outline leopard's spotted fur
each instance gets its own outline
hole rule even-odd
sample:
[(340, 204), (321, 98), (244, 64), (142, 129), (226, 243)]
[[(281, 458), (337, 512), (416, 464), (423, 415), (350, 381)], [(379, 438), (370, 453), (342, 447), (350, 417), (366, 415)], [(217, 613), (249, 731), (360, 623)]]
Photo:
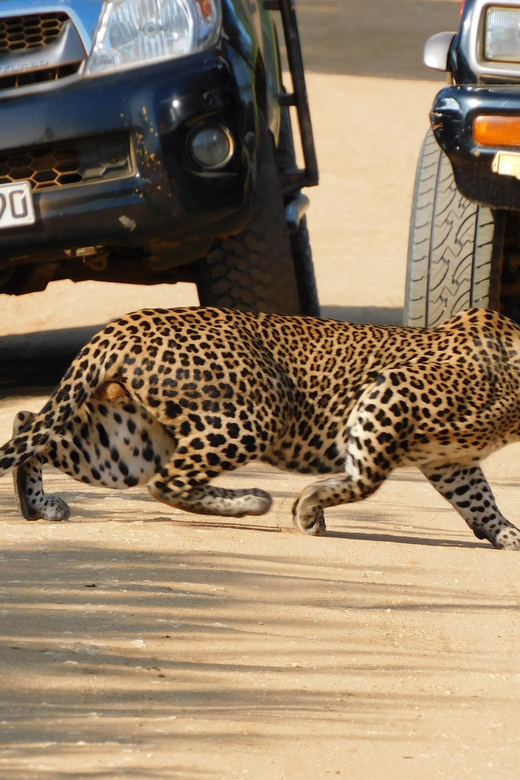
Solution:
[(354, 325), (335, 321), (200, 308), (172, 310), (148, 310), (132, 313), (108, 325), (85, 346), (39, 414), (19, 413), (14, 437), (0, 449), (0, 474), (13, 468), (22, 511), (26, 518), (66, 519), (70, 510), (60, 498), (44, 496), (40, 465), (49, 463), (81, 481), (121, 489), (144, 483), (158, 500), (186, 511), (236, 517), (267, 512), (272, 498), (262, 490), (226, 490), (208, 484), (216, 476), (257, 458), (277, 466), (311, 474), (333, 474), (307, 487), (293, 506), (296, 526), (307, 534), (321, 534), (325, 531), (324, 508), (362, 499), (374, 492), (397, 465), (417, 465), (438, 491), (454, 506), (479, 538), (486, 538), (497, 548), (520, 549), (520, 532), (500, 514), (478, 462), (493, 451), (520, 438), (520, 328), (495, 312), (474, 309), (461, 313), (433, 330)]

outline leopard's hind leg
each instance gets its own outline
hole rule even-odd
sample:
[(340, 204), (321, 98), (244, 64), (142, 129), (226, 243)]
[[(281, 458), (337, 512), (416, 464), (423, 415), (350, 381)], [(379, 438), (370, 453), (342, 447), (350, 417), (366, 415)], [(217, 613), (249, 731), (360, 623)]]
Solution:
[[(53, 495), (45, 495), (42, 476), (42, 461), (39, 456), (35, 455), (13, 470), (13, 478), (15, 493), (22, 516), (28, 520), (34, 520), (43, 519), (53, 521), (60, 521), (67, 520), (70, 515), (70, 507), (60, 498)], [(13, 426), (13, 435), (17, 435), (33, 418), (35, 414), (25, 411), (17, 413)]]
[(520, 550), (520, 530), (507, 520), (497, 507), (493, 493), (479, 465), (467, 465), (454, 463), (435, 467), (422, 467), (423, 473), (440, 494), (453, 506), (466, 522), (478, 539), (487, 539), (497, 549)]

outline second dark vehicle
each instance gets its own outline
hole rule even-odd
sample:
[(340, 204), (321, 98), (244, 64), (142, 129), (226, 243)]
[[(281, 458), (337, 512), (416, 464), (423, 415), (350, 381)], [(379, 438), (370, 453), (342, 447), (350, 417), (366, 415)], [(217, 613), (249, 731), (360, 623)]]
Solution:
[(490, 307), (520, 321), (520, 3), (513, 0), (466, 0), (462, 4), (460, 29), (455, 33), (440, 33), (426, 42), (425, 61), (428, 66), (449, 72), (451, 83), (437, 94), (431, 113), (431, 128), (427, 134), (418, 165), (410, 232), (405, 317), (406, 324), (432, 326), (469, 306)]

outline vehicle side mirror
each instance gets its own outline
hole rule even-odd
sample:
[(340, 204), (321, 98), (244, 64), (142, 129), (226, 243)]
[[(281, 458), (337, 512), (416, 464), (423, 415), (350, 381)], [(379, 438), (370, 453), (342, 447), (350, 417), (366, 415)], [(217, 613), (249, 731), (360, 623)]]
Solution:
[(425, 45), (423, 57), (424, 62), (429, 68), (446, 72), (448, 69), (448, 56), (451, 45), (456, 33), (452, 32), (441, 32), (429, 38)]

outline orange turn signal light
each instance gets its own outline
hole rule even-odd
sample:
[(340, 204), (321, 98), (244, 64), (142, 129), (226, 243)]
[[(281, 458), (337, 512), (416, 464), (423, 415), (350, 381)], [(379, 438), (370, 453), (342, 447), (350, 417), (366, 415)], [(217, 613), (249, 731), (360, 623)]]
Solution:
[(476, 142), (483, 146), (506, 147), (520, 147), (520, 117), (496, 116), (477, 116), (473, 123), (473, 135)]

